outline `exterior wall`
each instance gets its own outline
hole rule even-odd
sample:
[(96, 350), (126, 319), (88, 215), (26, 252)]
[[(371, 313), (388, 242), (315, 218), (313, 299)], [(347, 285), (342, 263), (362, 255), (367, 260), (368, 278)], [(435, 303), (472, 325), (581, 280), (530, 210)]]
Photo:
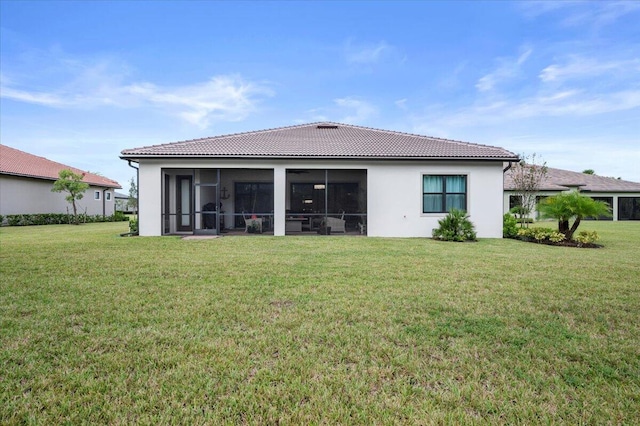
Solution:
[[(618, 214), (619, 210), (618, 205), (619, 198), (624, 197), (640, 197), (640, 192), (631, 193), (609, 192), (582, 192), (582, 194), (592, 197), (608, 197), (613, 199), (612, 212), (614, 221), (618, 221)], [(512, 191), (504, 191), (503, 200), (503, 212), (506, 213), (509, 211), (509, 197), (516, 194)], [(536, 195), (543, 196), (552, 196), (557, 194), (561, 191), (541, 191)], [(535, 213), (530, 215), (530, 217), (534, 217)]]
[(467, 175), (467, 210), (480, 238), (502, 238), (502, 211), (500, 201), (502, 197), (502, 164), (498, 162), (462, 162), (454, 163), (425, 161), (417, 163), (400, 162), (394, 163), (381, 163), (370, 166), (368, 174), (368, 235), (390, 237), (431, 237), (433, 229), (438, 227), (438, 220), (444, 217), (447, 213), (427, 214), (422, 213), (422, 176), (426, 174), (440, 175), (455, 174)]
[[(50, 180), (4, 175), (0, 175), (0, 215), (23, 214), (52, 213), (72, 213), (72, 206), (65, 199), (66, 194), (51, 192), (54, 182)], [(113, 187), (108, 189), (100, 187), (91, 186), (84, 194), (83, 198), (76, 202), (78, 213), (86, 213), (90, 215), (104, 214), (108, 216), (113, 214), (115, 210), (115, 196)], [(100, 191), (100, 200), (94, 200), (94, 191)], [(110, 200), (103, 199), (108, 191), (112, 195)], [(103, 200), (104, 202), (104, 213), (103, 210)]]
[[(141, 159), (139, 163), (139, 198), (140, 236), (158, 236), (162, 234), (162, 169), (187, 169), (220, 168), (222, 177), (221, 186), (233, 190), (233, 174), (224, 169), (264, 169), (255, 178), (272, 180), (274, 184), (274, 235), (284, 235), (288, 193), (286, 169), (346, 169), (367, 171), (367, 233), (371, 236), (398, 237), (430, 237), (440, 218), (447, 214), (422, 214), (422, 175), (427, 174), (467, 174), (467, 208), (480, 238), (502, 238), (502, 214), (501, 201), (503, 194), (502, 162), (465, 161), (461, 162), (418, 161), (379, 161), (261, 160), (159, 159)], [(223, 201), (223, 210), (232, 211), (233, 198)]]

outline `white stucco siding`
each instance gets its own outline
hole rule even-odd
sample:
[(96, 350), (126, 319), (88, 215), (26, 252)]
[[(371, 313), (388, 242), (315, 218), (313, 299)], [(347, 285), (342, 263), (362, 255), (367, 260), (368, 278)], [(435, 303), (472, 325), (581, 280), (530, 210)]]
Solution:
[[(171, 169), (172, 174), (178, 169), (222, 168), (222, 185), (229, 191), (233, 190), (234, 175), (229, 169), (261, 169), (252, 177), (257, 180), (272, 180), (274, 184), (274, 235), (284, 235), (284, 218), (287, 207), (289, 190), (286, 186), (288, 181), (286, 170), (295, 169), (333, 169), (332, 177), (337, 177), (336, 170), (366, 170), (367, 216), (367, 233), (371, 236), (398, 237), (430, 237), (438, 222), (445, 214), (422, 214), (422, 176), (426, 174), (461, 174), (467, 176), (467, 207), (480, 238), (502, 238), (502, 162), (470, 161), (466, 162), (410, 161), (379, 161), (265, 160), (261, 161), (196, 159), (170, 160), (142, 159), (140, 163), (139, 202), (140, 234), (146, 236), (162, 235), (162, 169)], [(223, 202), (223, 209), (229, 212), (233, 202), (233, 196)]]
[(388, 237), (431, 237), (433, 229), (438, 226), (438, 221), (447, 213), (429, 214), (422, 213), (422, 175), (467, 175), (467, 210), (480, 238), (502, 238), (502, 163), (465, 162), (455, 163), (422, 162), (418, 163), (400, 162), (397, 163), (383, 163), (369, 166), (368, 175), (368, 235)]
[[(65, 199), (67, 194), (51, 192), (53, 181), (49, 180), (6, 175), (0, 175), (0, 215), (25, 214), (52, 213), (72, 213), (72, 206)], [(115, 210), (115, 198), (113, 189), (108, 189), (105, 193), (105, 189), (92, 186), (84, 194), (83, 198), (76, 202), (78, 213), (86, 213), (90, 215), (103, 214), (103, 201), (104, 201), (105, 215), (112, 215)], [(94, 199), (94, 191), (100, 191), (100, 200)], [(110, 200), (103, 200), (107, 191), (111, 194)]]
[(143, 236), (160, 236), (162, 232), (162, 176), (161, 172), (162, 166), (160, 162), (151, 160), (149, 161), (141, 161), (139, 165), (138, 200), (139, 230), (139, 234)]

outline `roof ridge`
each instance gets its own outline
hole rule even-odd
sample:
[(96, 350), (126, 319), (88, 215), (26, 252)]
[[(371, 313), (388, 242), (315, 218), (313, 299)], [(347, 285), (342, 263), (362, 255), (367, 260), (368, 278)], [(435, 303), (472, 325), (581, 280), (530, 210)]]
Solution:
[(333, 125), (365, 130), (395, 135), (406, 136), (439, 141), (474, 147), (483, 147), (502, 150), (506, 149), (492, 145), (468, 142), (452, 139), (431, 136), (414, 133), (389, 130), (371, 127), (331, 121), (317, 121), (315, 122), (286, 126), (275, 127), (267, 129), (238, 132), (221, 135), (190, 139), (179, 141), (143, 146), (131, 149), (123, 150), (121, 153), (128, 151), (136, 150), (159, 147), (170, 145), (174, 146), (184, 144), (212, 140), (223, 140), (228, 138), (246, 135), (257, 135), (277, 131), (316, 126), (323, 125)]
[(509, 161), (517, 159), (517, 154), (500, 147), (416, 134), (336, 122), (327, 120), (219, 135), (151, 145), (123, 150), (120, 158), (126, 159), (138, 155), (206, 156), (211, 155), (219, 157), (235, 156), (256, 158), (274, 156), (283, 158), (308, 156), (322, 158), (336, 157), (371, 158), (478, 158)]

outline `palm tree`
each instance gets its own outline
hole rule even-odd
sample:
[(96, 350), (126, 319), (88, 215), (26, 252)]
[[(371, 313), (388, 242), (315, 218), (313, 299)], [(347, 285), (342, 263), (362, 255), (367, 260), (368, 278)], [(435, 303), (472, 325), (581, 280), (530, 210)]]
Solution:
[[(558, 219), (558, 232), (564, 234), (567, 240), (571, 240), (581, 221), (584, 218), (592, 217), (597, 219), (602, 216), (608, 217), (612, 216), (610, 207), (604, 201), (597, 201), (574, 190), (575, 191), (566, 192), (544, 199), (538, 206), (542, 218)], [(570, 225), (572, 219), (575, 221)]]

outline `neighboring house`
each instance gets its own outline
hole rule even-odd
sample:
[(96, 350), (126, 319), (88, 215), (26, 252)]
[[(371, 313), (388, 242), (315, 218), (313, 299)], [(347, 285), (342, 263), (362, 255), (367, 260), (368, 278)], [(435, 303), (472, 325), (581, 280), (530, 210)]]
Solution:
[(124, 150), (120, 158), (139, 165), (139, 202), (140, 234), (146, 236), (177, 234), (214, 233), (230, 228), (273, 232), (277, 236), (307, 231), (313, 232), (327, 222), (340, 232), (366, 233), (370, 236), (405, 237), (429, 237), (450, 208), (456, 207), (468, 211), (480, 237), (502, 238), (503, 162), (518, 161), (517, 155), (502, 148), (343, 124), (324, 122), (206, 138)]
[[(612, 208), (613, 217), (608, 220), (640, 220), (640, 183), (631, 182), (618, 179), (552, 168), (548, 168), (547, 174), (541, 185), (538, 194), (538, 199), (556, 194), (565, 191), (576, 189), (594, 199), (606, 202)], [(515, 187), (511, 170), (504, 174), (504, 192), (503, 207), (505, 212), (519, 204), (520, 197), (514, 193)]]
[(117, 182), (95, 174), (87, 172), (9, 147), (5, 145), (0, 145), (0, 215), (48, 213), (63, 213), (72, 212), (71, 205), (64, 198), (69, 194), (51, 192), (54, 181), (58, 179), (58, 173), (64, 169), (69, 169), (76, 173), (84, 174), (84, 181), (90, 185), (81, 200), (77, 201), (78, 213), (86, 213), (90, 215), (112, 215), (115, 210), (114, 190), (121, 187)]
[(115, 192), (115, 207), (116, 211), (120, 211), (127, 214), (131, 214), (135, 213), (134, 208), (130, 204), (130, 198), (128, 194), (124, 194), (119, 192)]

